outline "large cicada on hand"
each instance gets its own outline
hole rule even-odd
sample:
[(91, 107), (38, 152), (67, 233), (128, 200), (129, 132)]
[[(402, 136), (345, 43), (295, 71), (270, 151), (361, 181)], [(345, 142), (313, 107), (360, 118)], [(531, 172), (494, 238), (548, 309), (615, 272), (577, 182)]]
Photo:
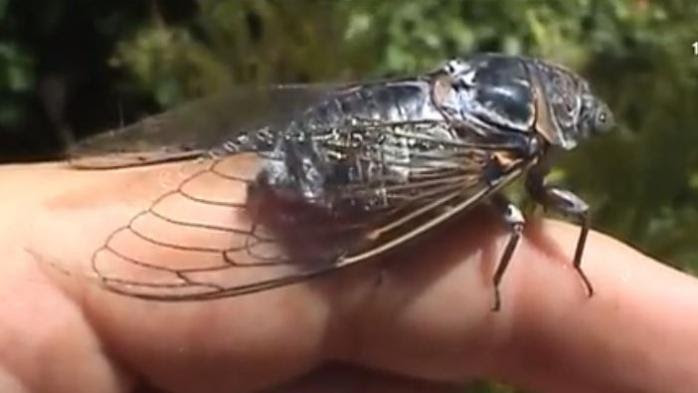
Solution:
[[(528, 57), (485, 54), (450, 61), (435, 71), (414, 77), (323, 89), (316, 86), (276, 87), (240, 95), (236, 99), (210, 100), (86, 141), (74, 153), (73, 165), (82, 168), (113, 168), (192, 158), (198, 168), (109, 236), (92, 257), (92, 268), (106, 289), (134, 297), (167, 301), (212, 299), (247, 294), (286, 285), (369, 260), (418, 239), (424, 233), (483, 201), (499, 209), (511, 233), (493, 277), (495, 311), (501, 306), (498, 286), (522, 234), (525, 217), (498, 191), (524, 173), (526, 189), (536, 201), (577, 221), (582, 227), (572, 262), (591, 296), (592, 286), (580, 267), (589, 224), (587, 204), (571, 192), (544, 184), (551, 150), (572, 150), (581, 139), (610, 130), (614, 121), (606, 105), (591, 93), (588, 82), (562, 67)], [(217, 116), (194, 116), (201, 108)], [(112, 154), (93, 153), (106, 147)]]

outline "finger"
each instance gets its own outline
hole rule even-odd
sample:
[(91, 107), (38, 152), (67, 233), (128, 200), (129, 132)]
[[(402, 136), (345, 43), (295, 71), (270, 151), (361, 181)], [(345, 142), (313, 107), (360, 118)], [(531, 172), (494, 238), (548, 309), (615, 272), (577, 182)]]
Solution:
[(46, 183), (46, 178), (39, 179), (26, 175), (26, 167), (1, 167), (0, 175), (4, 196), (0, 208), (0, 254), (2, 258), (0, 265), (0, 347), (0, 392), (13, 392), (127, 392), (131, 384), (131, 378), (117, 367), (107, 358), (102, 350), (100, 339), (90, 327), (82, 311), (73, 298), (68, 298), (53, 282), (43, 275), (36, 262), (26, 251), (28, 235), (33, 230), (31, 212), (24, 209), (30, 207), (36, 208), (36, 203), (41, 197), (40, 187), (34, 187), (38, 179)]
[[(52, 166), (27, 168), (17, 179), (14, 195), (20, 195), (27, 183), (35, 183), (36, 200), (18, 197), (12, 210), (33, 212), (31, 225), (27, 225), (24, 244), (41, 260), (60, 265), (72, 275), (52, 274), (83, 309), (92, 328), (101, 339), (107, 354), (126, 369), (164, 390), (178, 392), (255, 391), (273, 386), (314, 369), (325, 357), (325, 338), (330, 312), (328, 299), (309, 286), (302, 285), (223, 301), (176, 303), (144, 301), (107, 292), (95, 281), (90, 279), (90, 257), (109, 235), (164, 192), (161, 180), (174, 178), (176, 182), (182, 168), (176, 165), (151, 168), (102, 172), (79, 172)], [(163, 265), (178, 262), (161, 256)], [(46, 184), (37, 180), (51, 178), (52, 182)], [(156, 252), (151, 260), (158, 260)]]
[(694, 349), (698, 344), (698, 307), (698, 285), (695, 279), (651, 260), (617, 241), (596, 233), (590, 236), (583, 265), (597, 291), (593, 298), (587, 299), (583, 284), (570, 263), (580, 229), (571, 225), (548, 221), (530, 226), (502, 282), (502, 311), (490, 313), (492, 292), (490, 277), (506, 239), (506, 235), (494, 236), (497, 220), (484, 214), (474, 214), (433, 237), (428, 244), (393, 257), (395, 266), (389, 265), (370, 301), (363, 301), (354, 316), (360, 323), (352, 325), (353, 339), (342, 355), (375, 367), (436, 380), (459, 380), (470, 375), (488, 375), (539, 391), (648, 391), (653, 392), (695, 390), (698, 385), (698, 361)]
[[(550, 276), (546, 270), (531, 269), (526, 271), (526, 293), (523, 297), (530, 300), (529, 307), (522, 307), (516, 319), (519, 327), (512, 343), (511, 369), (526, 385), (547, 386), (547, 392), (564, 390), (569, 391), (645, 391), (654, 392), (677, 391), (696, 391), (698, 387), (698, 358), (694, 350), (698, 345), (698, 311), (698, 280), (659, 263), (607, 236), (594, 234), (591, 239), (593, 243), (584, 259), (584, 267), (593, 281), (598, 293), (580, 308), (570, 308), (565, 301), (572, 294), (559, 285), (550, 286)], [(572, 246), (578, 234), (577, 228), (557, 223), (550, 223), (542, 227), (540, 234), (555, 232), (558, 244)], [(527, 361), (526, 371), (516, 366), (523, 360)], [(533, 234), (532, 238), (540, 243), (541, 235)], [(544, 254), (547, 247), (539, 247)]]
[[(436, 380), (459, 381), (474, 375), (495, 375), (526, 386), (549, 387), (561, 380), (574, 384), (580, 379), (596, 385), (611, 384), (613, 367), (593, 378), (587, 378), (587, 364), (598, 365), (596, 352), (583, 349), (608, 345), (622, 365), (622, 348), (614, 347), (611, 332), (647, 325), (646, 337), (665, 338), (657, 328), (667, 322), (651, 319), (651, 313), (631, 314), (635, 319), (618, 318), (613, 331), (603, 324), (613, 307), (624, 309), (623, 298), (634, 311), (637, 299), (654, 300), (653, 304), (675, 301), (677, 293), (694, 294), (695, 284), (676, 273), (596, 235), (590, 238), (583, 266), (597, 289), (597, 296), (587, 301), (568, 262), (576, 240), (574, 227), (546, 225), (528, 232), (502, 282), (503, 311), (491, 314), (491, 274), (506, 237), (491, 214), (475, 213), (444, 227), (411, 248), (381, 261), (310, 283), (226, 301), (172, 306), (112, 297), (91, 285), (85, 305), (101, 335), (119, 357), (163, 386), (176, 386), (181, 392), (203, 386), (223, 388), (237, 386), (242, 391), (283, 381), (312, 369), (327, 358), (342, 358), (397, 372)], [(92, 223), (94, 237), (104, 236), (104, 216), (111, 214), (109, 202), (90, 209), (81, 208), (80, 224)], [(62, 241), (77, 239), (74, 249), (89, 253), (84, 245), (97, 239), (69, 235), (77, 213), (72, 211), (61, 221), (53, 208), (52, 221), (64, 234)], [(630, 373), (620, 380), (626, 385), (662, 382), (670, 371), (658, 366), (653, 373)], [(690, 355), (680, 343), (696, 339), (685, 334), (666, 348), (679, 351), (677, 360), (688, 361)], [(580, 328), (590, 321), (597, 323), (582, 332), (594, 332), (579, 340)], [(677, 324), (679, 331), (691, 331), (693, 319)], [(628, 335), (625, 350), (639, 344), (638, 337)], [(542, 363), (528, 373), (528, 356)], [(633, 285), (619, 285), (618, 279), (631, 274)], [(99, 181), (90, 177), (81, 179), (99, 190)], [(118, 185), (134, 173), (120, 179), (113, 177), (110, 183)], [(679, 291), (660, 291), (666, 285)], [(608, 255), (614, 255), (614, 263), (607, 263)], [(696, 307), (685, 300), (678, 304)], [(645, 274), (634, 273), (638, 266)], [(643, 280), (653, 280), (647, 287)]]

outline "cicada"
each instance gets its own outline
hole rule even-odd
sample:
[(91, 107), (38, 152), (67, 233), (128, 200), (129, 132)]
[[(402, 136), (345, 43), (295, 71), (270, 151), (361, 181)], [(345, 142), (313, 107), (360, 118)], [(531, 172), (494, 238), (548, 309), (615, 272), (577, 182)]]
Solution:
[[(451, 59), (434, 71), (407, 78), (331, 87), (295, 86), (263, 89), (261, 94), (239, 94), (236, 100), (210, 100), (86, 142), (76, 150), (73, 165), (84, 168), (110, 168), (197, 157), (201, 168), (185, 178), (125, 225), (115, 230), (92, 257), (92, 268), (106, 289), (134, 297), (168, 301), (213, 299), (247, 294), (283, 286), (376, 258), (420, 238), (425, 233), (484, 201), (500, 210), (510, 235), (492, 278), (495, 310), (500, 309), (499, 285), (524, 229), (524, 214), (500, 192), (503, 187), (525, 174), (525, 187), (535, 201), (576, 221), (582, 226), (572, 263), (591, 297), (594, 289), (581, 268), (582, 255), (590, 223), (587, 203), (571, 192), (545, 183), (552, 151), (573, 149), (579, 141), (613, 128), (613, 117), (606, 104), (593, 94), (587, 81), (563, 67), (535, 58), (481, 53), (464, 59)], [(86, 155), (94, 146), (110, 146), (114, 154)], [(188, 116), (205, 107), (214, 108), (219, 116)], [(168, 139), (170, 143), (152, 150), (153, 141)], [(127, 147), (145, 141), (149, 142), (131, 153)], [(175, 139), (175, 130), (195, 130)]]

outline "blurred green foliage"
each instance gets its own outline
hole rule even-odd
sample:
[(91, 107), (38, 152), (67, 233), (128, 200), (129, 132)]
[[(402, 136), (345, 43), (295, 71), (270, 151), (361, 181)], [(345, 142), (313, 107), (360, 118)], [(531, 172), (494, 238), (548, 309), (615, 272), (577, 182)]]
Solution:
[[(172, 3), (152, 1), (146, 13), (120, 8), (92, 12), (100, 17), (101, 34), (111, 43), (102, 63), (113, 73), (110, 93), (137, 96), (146, 112), (158, 106), (162, 109), (244, 83), (262, 83), (355, 80), (407, 74), (432, 69), (447, 58), (486, 50), (545, 57), (568, 66), (587, 76), (598, 93), (608, 101), (620, 124), (615, 134), (585, 144), (564, 159), (555, 177), (583, 195), (593, 207), (594, 227), (606, 231), (679, 268), (698, 273), (698, 86), (698, 56), (694, 56), (691, 44), (698, 39), (698, 3), (694, 0), (539, 0), (535, 1), (427, 0), (408, 2), (372, 0), (198, 0), (189, 12), (172, 18)], [(23, 102), (30, 99), (36, 83), (36, 55), (26, 43), (0, 37), (0, 88), (5, 99), (0, 109), (0, 127), (21, 122)], [(473, 388), (472, 392), (512, 392), (510, 388), (483, 385)], [(7, 18), (7, 0), (0, 0), (0, 22)]]

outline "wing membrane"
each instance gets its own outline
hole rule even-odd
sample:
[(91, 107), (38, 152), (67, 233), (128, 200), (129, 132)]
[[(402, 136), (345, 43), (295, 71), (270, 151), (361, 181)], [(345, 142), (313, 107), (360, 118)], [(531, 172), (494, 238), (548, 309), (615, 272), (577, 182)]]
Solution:
[[(330, 250), (312, 250), (303, 255), (323, 255), (319, 258), (301, 258), (289, 251), (288, 238), (269, 228), (250, 211), (248, 193), (268, 155), (254, 153), (237, 153), (195, 164), (202, 166), (172, 191), (159, 198), (148, 208), (112, 234), (92, 258), (92, 268), (105, 287), (111, 291), (139, 298), (172, 301), (212, 299), (246, 294), (290, 284), (364, 261), (391, 250), (451, 218), (497, 190), (519, 175), (528, 163), (522, 159), (514, 159), (496, 179), (487, 178), (485, 168), (492, 162), (493, 153), (516, 155), (514, 146), (506, 142), (476, 141), (456, 142), (425, 137), (425, 141), (434, 144), (421, 149), (407, 160), (390, 142), (377, 146), (368, 144), (356, 152), (354, 159), (374, 161), (387, 160), (393, 165), (402, 164), (413, 174), (407, 183), (394, 183), (391, 178), (335, 185), (329, 191), (356, 201), (377, 193), (385, 195), (387, 203), (367, 217), (293, 229), (310, 240), (299, 247), (320, 247), (325, 243), (337, 248)], [(420, 136), (419, 124), (400, 126), (375, 124), (382, 132), (395, 133), (407, 131)], [(280, 207), (265, 205), (262, 209), (274, 212)], [(346, 235), (351, 240), (344, 242), (336, 240)]]
[(148, 117), (132, 125), (100, 134), (80, 142), (68, 150), (71, 167), (82, 169), (109, 169), (152, 164), (194, 158), (204, 153), (211, 147), (240, 132), (285, 124), (301, 111), (338, 90), (343, 85), (319, 84), (298, 84), (294, 85), (281, 85), (261, 88), (247, 87), (231, 88), (228, 92), (206, 97), (164, 113)]

